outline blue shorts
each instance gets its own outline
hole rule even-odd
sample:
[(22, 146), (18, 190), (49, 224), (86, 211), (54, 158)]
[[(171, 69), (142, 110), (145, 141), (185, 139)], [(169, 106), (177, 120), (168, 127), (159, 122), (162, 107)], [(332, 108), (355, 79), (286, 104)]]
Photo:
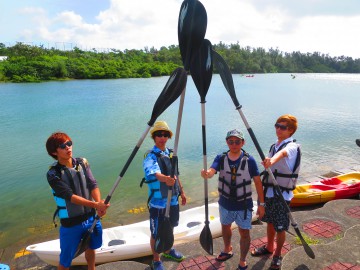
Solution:
[[(251, 223), (252, 219), (252, 211), (250, 210), (244, 210), (230, 211), (219, 205), (220, 222), (224, 225), (229, 225), (234, 222), (236, 223), (239, 228), (244, 229), (250, 230), (252, 227)], [(245, 213), (246, 214), (246, 218), (244, 218)]]
[[(159, 225), (164, 219), (165, 215), (165, 208), (158, 208), (150, 207), (149, 211), (150, 213), (150, 229), (152, 237), (153, 238), (155, 239), (156, 237)], [(172, 226), (174, 227), (178, 226), (179, 220), (179, 205), (172, 205), (171, 207), (170, 205), (169, 219)]]
[[(60, 264), (66, 268), (70, 267), (71, 263), (82, 237), (91, 226), (94, 220), (94, 217), (90, 217), (89, 219), (85, 221), (80, 224), (70, 227), (66, 227), (62, 226), (60, 228), (60, 247), (61, 251), (60, 256)], [(90, 237), (89, 248), (94, 249), (100, 248), (102, 244), (102, 228), (100, 220), (99, 220), (94, 228), (93, 232)]]

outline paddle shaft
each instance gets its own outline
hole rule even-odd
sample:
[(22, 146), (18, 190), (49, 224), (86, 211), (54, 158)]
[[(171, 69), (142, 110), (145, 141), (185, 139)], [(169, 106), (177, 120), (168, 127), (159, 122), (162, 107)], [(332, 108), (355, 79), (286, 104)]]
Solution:
[[(182, 117), (184, 101), (186, 89), (185, 87), (181, 94), (180, 99), (178, 115), (176, 130), (175, 137), (173, 153), (172, 162), (172, 175), (170, 176), (174, 177), (175, 172), (175, 168), (177, 165), (177, 154), (178, 146)], [(172, 187), (169, 187), (168, 192), (167, 198), (167, 202), (165, 214), (165, 217), (169, 218), (170, 207), (170, 203), (172, 195)]]
[[(206, 135), (205, 116), (205, 102), (201, 102), (201, 106), (202, 124), (202, 135), (203, 155), (203, 166), (204, 170), (207, 170), (207, 161), (206, 142)], [(209, 216), (208, 209), (208, 181), (205, 177), (204, 180), (204, 186), (205, 206), (205, 223), (207, 227), (209, 225), (209, 221), (208, 214)]]

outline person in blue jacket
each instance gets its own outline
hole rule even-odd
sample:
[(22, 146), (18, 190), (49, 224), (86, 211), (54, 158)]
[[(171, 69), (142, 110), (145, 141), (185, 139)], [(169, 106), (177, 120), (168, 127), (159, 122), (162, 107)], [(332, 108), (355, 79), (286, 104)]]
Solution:
[[(152, 269), (157, 270), (161, 270), (165, 269), (160, 259), (160, 255), (155, 250), (155, 240), (160, 223), (164, 220), (169, 187), (172, 187), (172, 195), (170, 205), (170, 214), (169, 219), (173, 227), (177, 227), (179, 220), (179, 208), (178, 197), (181, 196), (182, 201), (182, 205), (186, 205), (186, 197), (178, 175), (177, 165), (175, 169), (174, 177), (171, 177), (172, 163), (171, 165), (172, 150), (166, 147), (167, 140), (171, 138), (173, 134), (165, 121), (157, 121), (154, 125), (150, 132), (155, 144), (152, 149), (148, 151), (143, 162), (143, 167), (145, 175), (145, 183), (148, 184), (148, 204), (150, 215), (150, 231), (151, 229), (150, 244), (153, 255), (153, 260), (151, 266)], [(185, 259), (185, 256), (173, 248), (163, 253), (162, 256), (179, 262)]]
[[(100, 190), (90, 168), (89, 164), (85, 158), (73, 158), (73, 143), (70, 137), (66, 133), (60, 132), (55, 132), (49, 136), (46, 142), (46, 148), (49, 155), (57, 161), (50, 166), (50, 168), (46, 174), (48, 182), (52, 189), (53, 194), (57, 207), (55, 214), (60, 218), (60, 252), (58, 270), (68, 270), (84, 233), (92, 226), (96, 212), (100, 217), (105, 215), (109, 204), (105, 204), (101, 197)], [(99, 219), (90, 238), (89, 248), (85, 252), (85, 256), (88, 266), (88, 270), (95, 270), (95, 249), (100, 248), (102, 244), (102, 227)]]

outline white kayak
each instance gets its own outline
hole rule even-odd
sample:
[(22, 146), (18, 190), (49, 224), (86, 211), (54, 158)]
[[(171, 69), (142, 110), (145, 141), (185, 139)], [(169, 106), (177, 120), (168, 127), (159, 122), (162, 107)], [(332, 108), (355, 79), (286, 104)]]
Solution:
[[(151, 255), (151, 249), (149, 244), (150, 238), (149, 220), (141, 222), (109, 228), (103, 230), (103, 244), (100, 248), (96, 250), (96, 263), (98, 264), (115, 261), (124, 260)], [(179, 225), (174, 228), (174, 245), (175, 245), (199, 239), (200, 234), (204, 227), (205, 211), (203, 205), (180, 212), (180, 216)], [(49, 241), (31, 245), (26, 248), (27, 251), (34, 253), (42, 260), (47, 263), (53, 265), (58, 266), (60, 250), (60, 245), (59, 238), (55, 240)], [(208, 204), (209, 212), (210, 229), (213, 238), (221, 237), (221, 226), (219, 216), (218, 202)], [(72, 265), (86, 265), (85, 257), (83, 253), (72, 261)], [(257, 203), (254, 201), (252, 220), (256, 220)], [(234, 229), (237, 226), (233, 224)]]

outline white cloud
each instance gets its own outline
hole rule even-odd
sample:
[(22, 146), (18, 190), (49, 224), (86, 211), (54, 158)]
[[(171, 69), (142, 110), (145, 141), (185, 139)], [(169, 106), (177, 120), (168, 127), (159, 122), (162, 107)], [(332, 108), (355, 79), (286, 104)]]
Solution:
[[(336, 15), (340, 11), (332, 12), (329, 5), (327, 10), (316, 15), (313, 10), (303, 8), (303, 17), (298, 6), (278, 0), (271, 5), (266, 4), (263, 0), (223, 0), (222, 2), (210, 0), (202, 0), (207, 11), (208, 21), (206, 37), (214, 44), (221, 42), (227, 44), (239, 42), (240, 46), (261, 47), (265, 49), (276, 48), (285, 52), (299, 51), (305, 53), (315, 51), (333, 56), (350, 56), (360, 59), (359, 40), (357, 33), (360, 25), (360, 14), (353, 12), (347, 12), (348, 15)], [(69, 42), (89, 48), (141, 49), (154, 46), (156, 48), (178, 44), (177, 33), (177, 21), (182, 0), (159, 0), (155, 1), (143, 0), (111, 0), (108, 10), (99, 10), (98, 14), (90, 23), (84, 19), (86, 15), (69, 10), (49, 11), (44, 8), (29, 8), (21, 10), (27, 19), (28, 24), (23, 24), (21, 32), (17, 33), (17, 41), (22, 38), (26, 41)], [(357, 5), (355, 1), (350, 3)], [(25, 18), (21, 18), (23, 23)]]

